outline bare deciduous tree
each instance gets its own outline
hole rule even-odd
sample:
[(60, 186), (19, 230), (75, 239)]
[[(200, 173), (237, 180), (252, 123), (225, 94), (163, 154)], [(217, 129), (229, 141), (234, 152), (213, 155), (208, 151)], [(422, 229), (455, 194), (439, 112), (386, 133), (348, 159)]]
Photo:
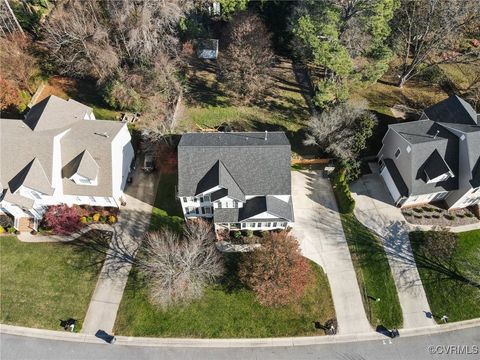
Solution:
[(396, 31), (397, 51), (402, 60), (400, 69), (398, 85), (401, 87), (421, 70), (442, 63), (469, 62), (478, 60), (480, 53), (478, 49), (464, 52), (456, 51), (465, 29), (473, 23), (478, 23), (480, 16), (480, 8), (477, 0), (401, 0), (401, 5), (395, 18), (393, 27)]
[(334, 108), (323, 112), (318, 116), (312, 118), (309, 123), (309, 132), (305, 141), (305, 145), (318, 145), (336, 157), (342, 160), (352, 160), (356, 158), (361, 150), (365, 148), (367, 139), (371, 136), (376, 120), (372, 113), (366, 110), (367, 106), (365, 102), (350, 102), (340, 104)]
[(108, 16), (113, 24), (112, 29), (117, 42), (130, 60), (136, 62), (145, 61), (149, 61), (160, 53), (162, 53), (176, 56), (178, 48), (178, 37), (176, 36), (178, 29), (178, 23), (193, 6), (193, 0), (165, 0), (161, 1), (149, 0), (140, 1), (130, 0), (116, 1), (118, 0), (106, 0), (106, 9)]
[(32, 43), (29, 37), (17, 32), (0, 38), (0, 61), (1, 77), (11, 82), (12, 85), (16, 86), (18, 90), (26, 90), (30, 93), (32, 93), (30, 80), (38, 71), (37, 62), (35, 57), (31, 55), (30, 51)]
[(108, 77), (119, 67), (119, 55), (115, 48), (111, 45), (109, 37), (109, 28), (102, 17), (102, 11), (100, 7), (100, 3), (94, 0), (71, 0), (58, 5), (49, 17), (45, 27), (45, 39), (44, 43), (48, 49), (49, 55), (60, 73), (72, 75), (80, 77), (91, 76), (101, 81)]
[(235, 18), (229, 28), (228, 40), (229, 44), (225, 52), (222, 53), (219, 59), (220, 74), (224, 81), (224, 85), (227, 90), (233, 94), (237, 95), (239, 100), (243, 102), (248, 102), (254, 100), (258, 100), (266, 91), (271, 83), (270, 74), (272, 64), (274, 56), (271, 46), (271, 36), (259, 16), (249, 12), (244, 12)]
[(139, 268), (146, 274), (150, 281), (152, 301), (162, 306), (166, 306), (179, 302), (183, 302), (198, 298), (202, 295), (206, 285), (212, 282), (224, 273), (224, 265), (221, 255), (215, 246), (211, 224), (201, 220), (188, 222), (184, 227), (184, 237), (169, 229), (165, 229), (147, 234), (141, 246), (141, 255), (138, 259)]

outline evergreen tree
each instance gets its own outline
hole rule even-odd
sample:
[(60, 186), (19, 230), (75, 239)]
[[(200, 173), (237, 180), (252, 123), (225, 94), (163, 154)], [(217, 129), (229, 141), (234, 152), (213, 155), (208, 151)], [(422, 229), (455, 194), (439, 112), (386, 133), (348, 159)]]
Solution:
[(305, 63), (311, 63), (314, 69), (313, 74), (316, 93), (315, 100), (318, 107), (324, 107), (348, 99), (350, 90), (358, 86), (365, 86), (378, 80), (387, 69), (392, 53), (386, 43), (390, 30), (389, 23), (398, 4), (398, 0), (324, 0), (318, 1), (308, 0), (298, 4), (294, 12), (292, 20), (292, 30), (294, 35), (293, 48), (295, 55)]

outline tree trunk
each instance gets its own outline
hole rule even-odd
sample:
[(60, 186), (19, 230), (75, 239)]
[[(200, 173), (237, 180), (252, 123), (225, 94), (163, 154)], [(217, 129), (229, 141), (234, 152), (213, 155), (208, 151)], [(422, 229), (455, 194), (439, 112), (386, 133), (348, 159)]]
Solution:
[(403, 88), (403, 87), (407, 80), (407, 75), (403, 75), (403, 73), (400, 77), (398, 82), (397, 85), (399, 88)]

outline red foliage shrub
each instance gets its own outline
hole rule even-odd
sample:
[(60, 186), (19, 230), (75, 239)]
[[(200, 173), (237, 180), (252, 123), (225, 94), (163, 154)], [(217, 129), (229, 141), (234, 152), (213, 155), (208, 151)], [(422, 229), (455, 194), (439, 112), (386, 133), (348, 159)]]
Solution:
[(68, 235), (80, 229), (83, 225), (80, 220), (81, 213), (80, 208), (76, 206), (70, 207), (64, 204), (60, 205), (54, 205), (49, 207), (44, 215), (43, 220), (44, 226), (53, 231), (53, 233), (61, 235)]
[(312, 278), (311, 269), (306, 258), (301, 255), (298, 241), (291, 235), (284, 231), (276, 233), (271, 233), (264, 238), (261, 247), (252, 252), (245, 255), (240, 264), (239, 275), (241, 281), (255, 292), (260, 303), (271, 306), (285, 305), (299, 299), (303, 296), (306, 287)]

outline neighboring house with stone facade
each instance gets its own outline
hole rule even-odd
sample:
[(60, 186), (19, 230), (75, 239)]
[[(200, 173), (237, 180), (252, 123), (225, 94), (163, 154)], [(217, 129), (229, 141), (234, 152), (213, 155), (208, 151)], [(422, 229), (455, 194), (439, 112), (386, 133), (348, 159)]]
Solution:
[(471, 206), (479, 206), (480, 202), (480, 115), (476, 113), (472, 106), (458, 96), (452, 96), (426, 109), (417, 121), (395, 124), (390, 126), (383, 140), (383, 145), (378, 155), (380, 172), (397, 206), (405, 207), (439, 201), (444, 201), (448, 209), (456, 209)]
[(13, 218), (15, 228), (21, 231), (36, 230), (48, 205), (62, 204), (73, 205), (111, 206), (118, 207), (121, 200), (134, 154), (130, 134), (125, 123), (112, 121), (96, 120), (91, 108), (71, 99), (67, 101), (55, 96), (50, 96), (32, 107), (24, 120), (0, 119), (0, 210)]
[(191, 133), (183, 135), (178, 146), (178, 190), (177, 195), (181, 204), (185, 218), (212, 218), (216, 230), (263, 230), (286, 229), (294, 220), (291, 192), (291, 179), (290, 166), (291, 150), (289, 142), (284, 132), (220, 132), (216, 133)]

